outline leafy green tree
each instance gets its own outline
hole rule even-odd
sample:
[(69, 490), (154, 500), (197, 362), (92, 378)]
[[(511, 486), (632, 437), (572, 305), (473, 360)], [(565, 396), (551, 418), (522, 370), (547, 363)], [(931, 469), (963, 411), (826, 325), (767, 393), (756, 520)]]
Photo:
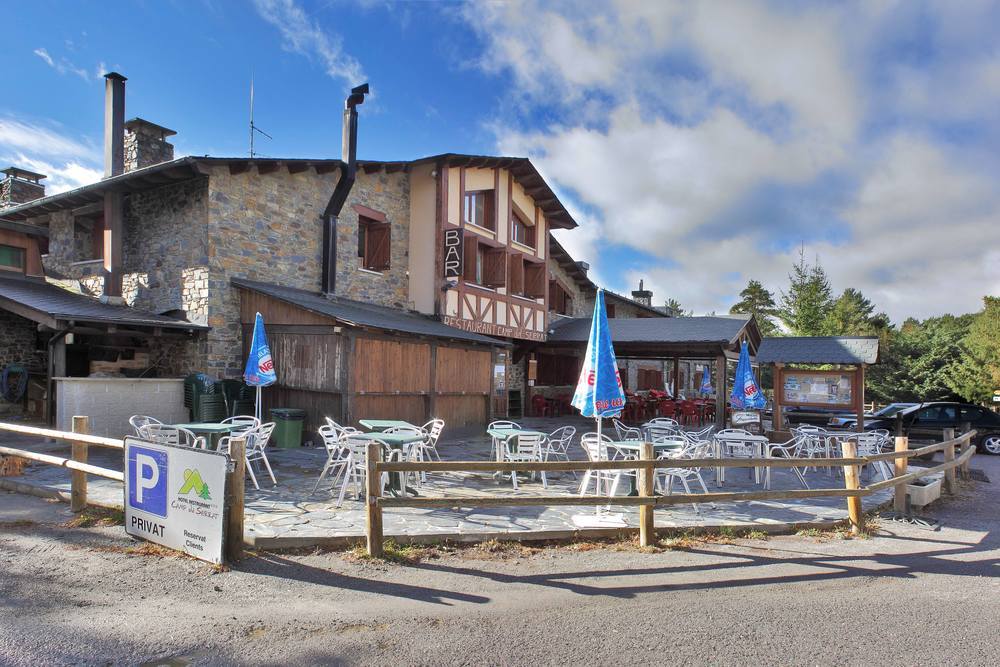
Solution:
[(955, 392), (967, 400), (974, 402), (986, 402), (991, 400), (994, 391), (1000, 388), (1000, 297), (986, 296), (984, 300), (984, 310), (975, 316), (960, 344), (962, 355), (960, 361), (951, 367), (947, 383)]
[(763, 336), (774, 336), (780, 333), (778, 328), (773, 319), (778, 316), (778, 310), (772, 294), (758, 280), (749, 280), (748, 284), (740, 293), (740, 301), (730, 308), (730, 314), (747, 314), (755, 316), (758, 325)]
[(681, 317), (690, 316), (692, 312), (686, 312), (678, 300), (674, 298), (669, 298), (665, 300), (664, 305), (671, 314), (676, 317)]
[(823, 327), (825, 335), (856, 336), (880, 335), (889, 327), (889, 317), (883, 313), (875, 313), (875, 305), (858, 290), (853, 288), (847, 288), (832, 304), (824, 319)]
[(788, 291), (782, 293), (779, 316), (791, 333), (800, 336), (810, 336), (823, 335), (825, 331), (824, 325), (826, 317), (832, 306), (832, 291), (826, 273), (818, 261), (815, 265), (810, 265), (804, 260), (804, 249), (800, 254), (799, 262), (793, 265), (789, 279), (790, 283)]

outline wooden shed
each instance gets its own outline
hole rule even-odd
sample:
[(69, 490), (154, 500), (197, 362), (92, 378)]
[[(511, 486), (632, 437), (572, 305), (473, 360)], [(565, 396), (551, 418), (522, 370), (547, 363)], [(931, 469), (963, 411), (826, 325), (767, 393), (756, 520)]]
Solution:
[(359, 419), (398, 419), (421, 425), (432, 418), (443, 418), (450, 427), (486, 424), (491, 417), (491, 400), (496, 349), (509, 344), (478, 334), (461, 331), (421, 314), (249, 280), (232, 279), (241, 297), (241, 322), (246, 356), (256, 312), (263, 316), (279, 382), (263, 392), (265, 411), (273, 407), (299, 408), (307, 411), (305, 431), (314, 432), (327, 416), (343, 424), (357, 425)]

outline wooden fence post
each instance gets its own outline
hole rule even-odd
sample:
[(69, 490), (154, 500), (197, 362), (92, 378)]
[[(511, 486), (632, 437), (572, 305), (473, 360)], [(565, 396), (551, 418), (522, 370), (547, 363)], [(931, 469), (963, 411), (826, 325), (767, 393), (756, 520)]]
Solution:
[[(639, 509), (640, 547), (651, 547), (655, 541), (654, 518), (654, 505), (640, 505)], [(654, 492), (654, 471), (650, 468), (643, 467), (638, 470), (638, 487), (639, 496), (645, 498), (652, 497)], [(643, 442), (640, 448), (640, 461), (653, 461), (653, 445), (649, 442)]]
[(233, 471), (228, 474), (227, 486), (228, 502), (228, 509), (226, 537), (226, 558), (228, 562), (234, 562), (239, 560), (243, 557), (244, 535), (244, 514), (246, 461), (245, 457), (246, 445), (246, 435), (233, 435), (230, 441), (230, 456), (233, 466)]
[[(852, 534), (857, 535), (862, 532), (863, 524), (862, 500), (860, 496), (852, 496), (847, 499), (848, 511)], [(860, 488), (859, 477), (859, 467), (855, 465), (844, 465), (845, 488), (849, 490), (856, 490)], [(844, 458), (857, 458), (857, 440), (850, 440), (842, 444)]]
[[(87, 507), (88, 485), (86, 472), (72, 470), (71, 475), (71, 499), (70, 508), (72, 512), (81, 512)], [(71, 442), (71, 459), (76, 462), (87, 463), (88, 459), (88, 443), (76, 442)], [(89, 416), (72, 416), (72, 433), (90, 435)]]
[[(905, 482), (894, 486), (894, 511), (901, 515), (905, 514), (907, 506), (906, 502), (907, 486)], [(894, 459), (894, 476), (899, 477), (906, 474), (909, 460), (905, 457), (898, 457)], [(904, 436), (896, 436), (894, 452), (904, 452), (908, 451), (908, 438)]]
[[(962, 478), (967, 480), (969, 477), (971, 458), (967, 460), (960, 466)], [(963, 435), (970, 432), (972, 430), (970, 422), (963, 422), (960, 426), (960, 430)], [(973, 443), (971, 438), (968, 438), (963, 445), (960, 451), (963, 455), (968, 447), (975, 447), (975, 444)]]
[(367, 447), (366, 466), (366, 521), (367, 549), (369, 556), (380, 557), (383, 553), (383, 540), (382, 509), (378, 502), (381, 495), (381, 472), (377, 471), (377, 466), (383, 459), (382, 445), (378, 443), (369, 443)]
[[(946, 494), (953, 495), (957, 489), (957, 481), (955, 468), (944, 470), (944, 479), (943, 490)], [(944, 448), (943, 453), (944, 463), (954, 462), (955, 457), (955, 445), (953, 444)], [(955, 429), (951, 428), (946, 428), (943, 433), (944, 441), (955, 440)]]

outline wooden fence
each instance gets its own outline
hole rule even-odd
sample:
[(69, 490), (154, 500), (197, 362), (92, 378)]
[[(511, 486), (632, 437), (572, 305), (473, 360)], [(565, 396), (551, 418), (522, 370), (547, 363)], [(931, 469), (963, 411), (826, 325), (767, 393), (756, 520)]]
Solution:
[[(382, 514), (385, 508), (429, 508), (531, 506), (589, 506), (596, 505), (639, 506), (639, 544), (649, 547), (655, 541), (654, 513), (655, 507), (698, 502), (725, 502), (823, 497), (843, 497), (847, 499), (848, 513), (852, 534), (863, 531), (862, 497), (891, 486), (895, 487), (894, 505), (899, 512), (905, 510), (907, 483), (943, 470), (945, 493), (954, 493), (957, 483), (955, 469), (960, 467), (967, 471), (968, 463), (975, 451), (973, 430), (955, 438), (954, 430), (946, 429), (945, 441), (910, 450), (907, 437), (896, 437), (893, 452), (860, 457), (856, 453), (856, 441), (843, 443), (843, 457), (822, 459), (806, 458), (718, 459), (654, 459), (652, 443), (646, 443), (641, 447), (639, 460), (546, 462), (446, 461), (416, 462), (385, 462), (382, 458), (382, 447), (376, 443), (369, 444), (367, 453), (366, 532), (368, 554), (376, 556), (382, 553), (384, 540)], [(456, 497), (385, 497), (381, 496), (380, 479), (382, 473), (463, 472), (563, 472), (577, 470), (620, 470), (637, 471), (637, 496), (573, 495), (556, 495), (529, 497), (476, 496)], [(845, 488), (777, 490), (654, 495), (655, 470), (666, 468), (737, 467), (763, 467), (772, 468), (843, 466)], [(864, 487), (860, 485), (860, 467), (876, 461), (895, 461), (894, 477)], [(907, 458), (931, 454), (944, 451), (944, 463), (906, 474)]]
[[(856, 443), (850, 440), (843, 445), (843, 458), (685, 459), (654, 460), (652, 443), (643, 443), (639, 460), (527, 462), (464, 461), (384, 462), (380, 444), (368, 444), (366, 494), (366, 540), (370, 555), (382, 554), (384, 538), (382, 522), (383, 508), (429, 508), (528, 506), (590, 506), (595, 505), (638, 506), (640, 544), (650, 546), (655, 539), (654, 510), (660, 506), (699, 502), (723, 502), (830, 497), (846, 497), (852, 533), (863, 530), (862, 498), (884, 488), (895, 487), (894, 504), (897, 511), (905, 511), (907, 483), (943, 470), (945, 493), (954, 493), (957, 487), (956, 468), (968, 472), (969, 461), (975, 451), (973, 430), (956, 437), (952, 429), (945, 429), (945, 441), (910, 450), (907, 437), (895, 437), (894, 451), (863, 457), (856, 456)], [(619, 470), (638, 471), (637, 496), (559, 495), (529, 497), (509, 497), (495, 496), (392, 498), (381, 496), (380, 480), (382, 473), (461, 472), (564, 472), (577, 470)], [(822, 466), (844, 468), (844, 488), (777, 490), (654, 495), (654, 471), (665, 468), (740, 467), (784, 468)], [(124, 450), (124, 441), (90, 435), (88, 417), (73, 417), (73, 433), (0, 422), (0, 430), (71, 442), (71, 459), (1, 446), (0, 455), (19, 457), (71, 470), (71, 509), (77, 513), (87, 506), (87, 473), (124, 482), (123, 472), (87, 464), (87, 450), (90, 445)], [(228, 480), (227, 555), (236, 561), (242, 553), (243, 536), (244, 478), (243, 439), (233, 437), (231, 455), (236, 465)], [(894, 477), (864, 487), (860, 486), (860, 467), (876, 461), (894, 461)], [(943, 464), (907, 473), (907, 458), (932, 454), (940, 451), (944, 453)]]

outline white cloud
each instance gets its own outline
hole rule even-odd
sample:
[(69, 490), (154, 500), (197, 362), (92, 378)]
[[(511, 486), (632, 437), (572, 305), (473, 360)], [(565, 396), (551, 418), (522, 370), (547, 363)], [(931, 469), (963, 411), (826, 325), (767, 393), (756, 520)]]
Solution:
[[(701, 3), (542, 3), (525, 1), (466, 5), (462, 14), (485, 41), (480, 67), (491, 73), (509, 73), (526, 106), (519, 118), (494, 122), (499, 153), (529, 155), (551, 182), (585, 206), (580, 228), (558, 236), (576, 258), (590, 261), (609, 287), (626, 290), (645, 277), (659, 300), (672, 297), (698, 312), (725, 312), (749, 278), (761, 280), (777, 294), (784, 285), (802, 239), (809, 257), (818, 255), (837, 290), (857, 286), (894, 318), (978, 310), (982, 293), (1000, 293), (1000, 192), (995, 188), (996, 147), (986, 143), (972, 147), (938, 130), (943, 121), (990, 123), (993, 140), (999, 139), (1000, 57), (990, 36), (991, 10), (937, 7), (926, 59), (909, 57), (927, 21), (907, 3), (804, 6), (777, 2)], [(781, 219), (732, 222), (741, 205), (774, 191), (790, 199)], [(643, 252), (627, 266), (613, 266), (601, 249), (611, 242)], [(652, 255), (663, 262), (644, 269), (642, 258)]]
[(60, 74), (73, 74), (79, 77), (88, 83), (92, 80), (91, 75), (85, 68), (79, 67), (65, 57), (61, 57), (57, 60), (53, 58), (49, 52), (43, 46), (34, 50), (33, 53), (44, 61), (50, 67), (54, 69)]
[(9, 117), (0, 117), (0, 163), (13, 165), (47, 175), (45, 183), (47, 194), (54, 194), (100, 180), (104, 172), (98, 168), (101, 158), (99, 149), (92, 144), (67, 137), (50, 127)]
[(341, 80), (349, 87), (363, 83), (366, 79), (362, 66), (358, 61), (343, 51), (342, 41), (339, 37), (326, 31), (293, 0), (253, 0), (259, 15), (278, 29), (282, 36), (284, 49), (320, 61), (329, 77)]

